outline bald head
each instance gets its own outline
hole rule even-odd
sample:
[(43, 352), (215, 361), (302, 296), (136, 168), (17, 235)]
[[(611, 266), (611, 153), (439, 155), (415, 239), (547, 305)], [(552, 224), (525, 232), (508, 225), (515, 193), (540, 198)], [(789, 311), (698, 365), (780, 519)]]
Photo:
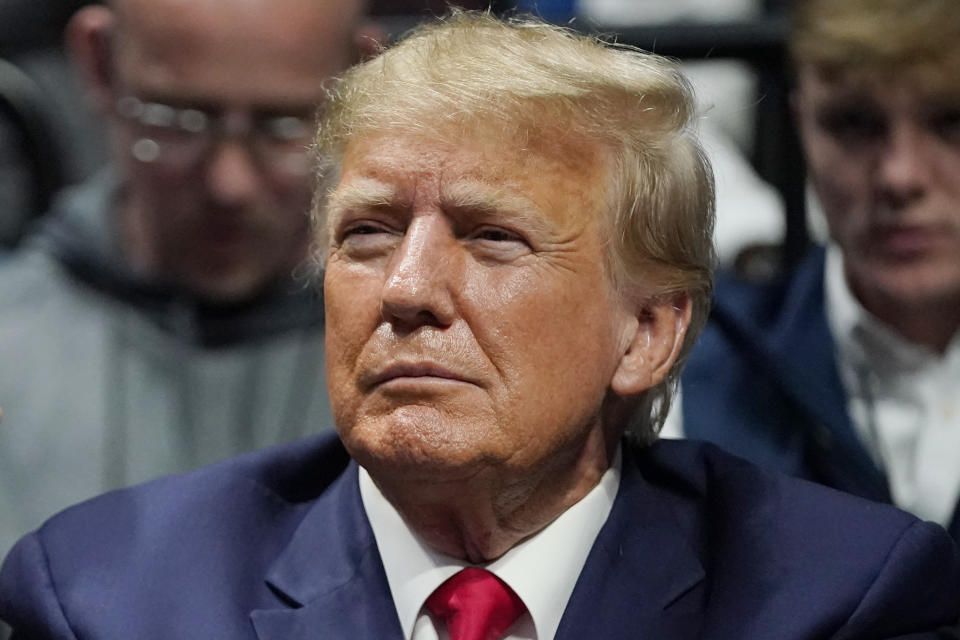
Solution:
[[(310, 121), (325, 94), (324, 83), (362, 57), (365, 29), (363, 0), (113, 0), (109, 6), (85, 6), (72, 21), (67, 33), (98, 105), (110, 122), (115, 166), (124, 182), (124, 202), (118, 203), (122, 242), (136, 268), (213, 301), (242, 302), (289, 275), (307, 251), (306, 217), (312, 186), (305, 155), (313, 127)], [(181, 117), (204, 117), (202, 131), (191, 133)], [(123, 105), (140, 104), (140, 111), (119, 108)]]
[[(155, 82), (176, 84), (184, 90), (221, 95), (235, 85), (237, 77), (257, 78), (257, 86), (246, 87), (251, 91), (258, 89), (266, 96), (316, 96), (317, 86), (325, 79), (342, 71), (358, 59), (357, 32), (363, 16), (364, 2), (359, 0), (235, 0), (225, 4), (222, 0), (114, 0), (115, 19), (114, 36), (114, 60), (122, 76), (125, 70), (161, 71), (153, 76)], [(315, 79), (315, 86), (299, 86), (307, 76)], [(176, 77), (177, 70), (190, 70)]]

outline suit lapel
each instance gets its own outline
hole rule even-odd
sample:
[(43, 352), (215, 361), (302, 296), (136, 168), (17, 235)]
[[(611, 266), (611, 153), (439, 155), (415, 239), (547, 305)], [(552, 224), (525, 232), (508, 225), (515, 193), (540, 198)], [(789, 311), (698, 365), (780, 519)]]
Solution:
[(666, 498), (643, 478), (636, 462), (625, 443), (621, 484), (611, 514), (595, 542), (563, 616), (556, 636), (556, 640), (576, 640), (593, 637), (608, 640), (651, 638), (662, 640), (697, 637), (703, 612), (704, 570)]
[(777, 374), (785, 390), (808, 418), (810, 450), (813, 465), (820, 474), (820, 480), (836, 488), (875, 500), (889, 502), (890, 497), (886, 479), (862, 444), (849, 417), (846, 394), (838, 371), (834, 342), (826, 320), (824, 288), (824, 259), (821, 251), (816, 254), (816, 260), (805, 262), (796, 278), (797, 284), (787, 301), (776, 331), (768, 336), (767, 347), (773, 362), (777, 363)]
[(348, 468), (313, 505), (269, 573), (267, 579), (268, 585), (288, 603), (289, 607), (251, 612), (251, 619), (259, 640), (339, 640), (343, 638), (374, 638), (385, 640), (402, 638), (401, 628), (373, 535), (362, 506), (358, 485), (356, 464), (352, 462)]
[(838, 371), (833, 341), (826, 319), (823, 284), (824, 274), (824, 252), (820, 248), (797, 268), (776, 321), (767, 329), (762, 328), (752, 316), (753, 310), (733, 306), (718, 297), (713, 319), (748, 358), (752, 359), (759, 370), (771, 376), (802, 417), (799, 423), (807, 430), (805, 461), (817, 474), (816, 479), (839, 489), (879, 501), (891, 501), (886, 480), (860, 442), (848, 415), (846, 395)]

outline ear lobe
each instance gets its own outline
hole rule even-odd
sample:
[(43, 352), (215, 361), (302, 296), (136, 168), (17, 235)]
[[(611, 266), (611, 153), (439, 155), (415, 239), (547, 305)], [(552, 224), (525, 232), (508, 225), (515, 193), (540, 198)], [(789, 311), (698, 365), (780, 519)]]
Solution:
[(67, 25), (65, 32), (65, 39), (77, 67), (85, 83), (89, 96), (103, 114), (112, 111), (115, 102), (112, 51), (112, 40), (115, 18), (110, 9), (99, 5), (88, 5), (76, 12)]
[(668, 374), (680, 353), (691, 316), (692, 308), (690, 297), (686, 294), (650, 299), (638, 313), (629, 342), (611, 381), (611, 389), (620, 396), (636, 395), (660, 383)]

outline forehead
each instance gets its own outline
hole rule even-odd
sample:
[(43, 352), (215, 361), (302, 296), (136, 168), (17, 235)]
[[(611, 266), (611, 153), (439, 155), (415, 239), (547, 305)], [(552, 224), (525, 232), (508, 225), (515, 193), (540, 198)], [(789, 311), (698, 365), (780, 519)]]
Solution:
[(340, 12), (326, 0), (231, 0), (228, 4), (218, 0), (122, 0), (118, 5), (119, 29), (116, 62), (122, 81), (144, 91), (181, 96), (216, 97), (227, 100), (268, 102), (314, 100), (320, 95), (323, 81), (347, 67), (352, 60), (352, 32), (356, 19), (345, 1)]
[(960, 79), (953, 74), (947, 74), (939, 67), (911, 67), (888, 70), (869, 69), (859, 70), (830, 70), (810, 65), (802, 65), (798, 74), (798, 89), (802, 99), (827, 101), (836, 100), (850, 102), (861, 101), (867, 104), (897, 106), (913, 108), (960, 102)]
[(497, 138), (467, 138), (454, 143), (413, 136), (378, 135), (355, 140), (348, 144), (343, 160), (340, 183), (331, 197), (331, 211), (337, 211), (355, 204), (406, 208), (457, 205), (467, 209), (511, 211), (528, 219), (579, 226), (599, 218), (605, 191), (605, 156), (599, 148), (586, 142), (551, 143), (546, 149), (519, 145)]

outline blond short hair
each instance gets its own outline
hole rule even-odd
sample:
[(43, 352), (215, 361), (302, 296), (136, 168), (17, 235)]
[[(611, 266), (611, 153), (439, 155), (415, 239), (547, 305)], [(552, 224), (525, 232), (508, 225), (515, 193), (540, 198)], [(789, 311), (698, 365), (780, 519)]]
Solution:
[(555, 140), (587, 140), (605, 152), (608, 180), (604, 222), (608, 231), (607, 272), (618, 291), (639, 303), (641, 297), (690, 294), (693, 310), (680, 358), (665, 381), (636, 399), (634, 433), (652, 440), (666, 414), (681, 366), (708, 314), (715, 258), (713, 244), (714, 194), (711, 168), (695, 136), (695, 104), (690, 86), (671, 61), (630, 47), (611, 44), (530, 18), (501, 20), (486, 13), (456, 11), (439, 23), (422, 26), (380, 56), (348, 71), (334, 86), (320, 122), (317, 144), (321, 178), (315, 210), (315, 227), (323, 242), (325, 194), (335, 181), (348, 141), (367, 135), (396, 132), (453, 140), (495, 132), (528, 145), (552, 145)]
[(922, 70), (933, 76), (931, 80), (941, 85), (945, 80), (959, 86), (955, 78), (960, 59), (960, 4), (955, 0), (796, 0), (790, 50), (794, 62), (799, 65), (807, 64), (834, 72), (840, 71), (860, 75), (905, 77), (905, 68), (912, 73)]

